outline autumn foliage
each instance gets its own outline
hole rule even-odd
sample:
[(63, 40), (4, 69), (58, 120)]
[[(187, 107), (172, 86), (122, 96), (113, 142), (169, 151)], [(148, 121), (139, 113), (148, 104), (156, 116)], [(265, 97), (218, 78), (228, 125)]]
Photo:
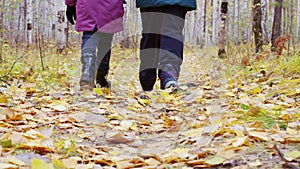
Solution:
[(289, 41), (291, 37), (289, 34), (285, 34), (281, 36), (276, 39), (274, 44), (274, 48), (278, 55), (278, 57), (282, 54), (283, 50), (286, 50), (287, 49), (286, 45)]

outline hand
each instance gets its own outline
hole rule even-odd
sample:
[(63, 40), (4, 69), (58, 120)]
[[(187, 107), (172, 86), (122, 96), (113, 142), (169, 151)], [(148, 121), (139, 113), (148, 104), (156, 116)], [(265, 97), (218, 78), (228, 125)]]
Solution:
[(73, 25), (76, 23), (73, 21), (76, 21), (76, 7), (74, 6), (68, 6), (66, 12), (67, 20)]

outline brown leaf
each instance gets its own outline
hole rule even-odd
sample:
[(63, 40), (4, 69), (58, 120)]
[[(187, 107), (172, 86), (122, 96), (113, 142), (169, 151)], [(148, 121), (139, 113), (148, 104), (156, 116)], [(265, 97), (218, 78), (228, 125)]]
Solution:
[(118, 134), (115, 134), (111, 136), (108, 137), (107, 140), (109, 143), (120, 144), (118, 143), (124, 144), (133, 142), (135, 140), (135, 136), (131, 135), (129, 135), (117, 133)]

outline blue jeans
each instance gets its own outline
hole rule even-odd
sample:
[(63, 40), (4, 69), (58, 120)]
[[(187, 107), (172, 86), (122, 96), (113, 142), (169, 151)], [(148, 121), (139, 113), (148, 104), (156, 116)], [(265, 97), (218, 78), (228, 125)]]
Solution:
[[(172, 79), (177, 80), (180, 72), (180, 68), (182, 64), (183, 60), (183, 30), (185, 18), (188, 8), (183, 7), (179, 6), (164, 6), (162, 7), (141, 8), (142, 28), (143, 26), (142, 37), (140, 47), (140, 69), (139, 76), (141, 85), (144, 91), (148, 91), (152, 90), (156, 80), (157, 76), (157, 69), (159, 70), (158, 75), (161, 81), (165, 81), (167, 79)], [(168, 73), (164, 73), (164, 68), (167, 64), (174, 66), (174, 72)]]
[[(112, 45), (113, 34), (103, 33), (95, 31), (90, 31), (92, 32), (87, 31), (83, 32), (81, 49), (83, 54), (85, 52), (90, 52), (94, 55), (96, 55), (96, 64), (95, 62), (96, 69), (98, 66), (98, 70), (107, 70), (109, 69), (109, 65), (111, 53), (111, 49)], [(97, 52), (97, 56), (96, 54), (96, 50)]]

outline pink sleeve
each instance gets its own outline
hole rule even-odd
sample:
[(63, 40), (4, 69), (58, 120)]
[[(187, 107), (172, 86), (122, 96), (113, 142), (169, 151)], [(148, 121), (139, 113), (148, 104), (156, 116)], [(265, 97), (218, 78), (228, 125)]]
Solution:
[(76, 5), (76, 0), (65, 0), (65, 4), (68, 6), (72, 6)]

